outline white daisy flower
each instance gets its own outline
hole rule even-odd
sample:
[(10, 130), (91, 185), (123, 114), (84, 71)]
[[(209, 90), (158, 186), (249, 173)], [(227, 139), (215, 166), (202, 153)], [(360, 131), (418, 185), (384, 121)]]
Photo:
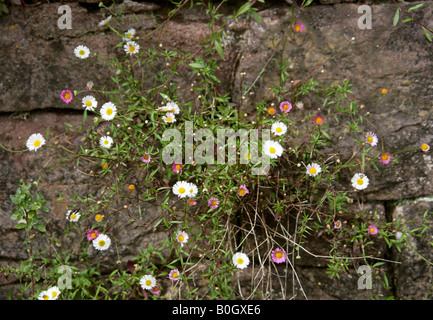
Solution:
[(141, 287), (145, 290), (149, 290), (153, 288), (156, 284), (156, 279), (151, 275), (145, 275), (140, 279), (140, 283)]
[(175, 114), (179, 114), (180, 113), (180, 109), (178, 105), (176, 103), (172, 102), (168, 102), (165, 106), (161, 107), (158, 108), (157, 111), (161, 111), (168, 112)]
[(263, 153), (274, 159), (275, 159), (281, 156), (284, 150), (282, 146), (277, 142), (276, 141), (268, 140), (263, 145)]
[(74, 53), (78, 58), (85, 59), (89, 57), (90, 53), (90, 52), (89, 48), (83, 45), (79, 45), (74, 49)]
[(99, 22), (98, 25), (99, 27), (103, 26), (108, 25), (111, 19), (112, 19), (112, 15), (109, 15), (107, 18)]
[(198, 192), (198, 189), (196, 185), (192, 183), (187, 184), (189, 185), (188, 192), (188, 197), (191, 197), (192, 198), (196, 196)]
[(176, 235), (176, 240), (181, 244), (181, 248), (182, 247), (187, 243), (189, 238), (188, 234), (184, 231), (179, 231)]
[(124, 45), (124, 49), (126, 53), (131, 55), (134, 54), (138, 53), (140, 46), (134, 41), (129, 41)]
[(100, 250), (106, 250), (110, 247), (111, 243), (111, 240), (107, 235), (103, 234), (99, 234), (99, 236), (95, 239), (92, 242), (93, 245), (95, 249)]
[(97, 106), (97, 102), (95, 98), (93, 96), (89, 95), (87, 96), (85, 96), (82, 100), (82, 106), (87, 109), (85, 110), (93, 111)]
[(306, 170), (307, 169), (306, 173), (311, 176), (315, 176), (319, 174), (322, 170), (320, 165), (316, 163), (312, 163), (308, 165), (307, 166)]
[(72, 222), (77, 222), (81, 216), (78, 210), (68, 210), (66, 214), (66, 219), (67, 219)]
[(276, 135), (282, 135), (286, 133), (287, 131), (287, 126), (282, 122), (275, 122), (271, 127), (271, 131)]
[(60, 295), (61, 292), (57, 286), (56, 286), (49, 288), (47, 291), (47, 292), (49, 295), (51, 300), (57, 300), (59, 295)]
[(172, 113), (168, 112), (165, 116), (162, 117), (165, 123), (172, 123), (176, 122), (175, 115)]
[(249, 264), (249, 259), (247, 255), (239, 252), (239, 253), (234, 254), (232, 258), (232, 261), (236, 268), (242, 269), (246, 268)]
[(99, 142), (100, 146), (108, 149), (110, 148), (113, 142), (113, 139), (109, 136), (104, 136), (100, 138)]
[(376, 146), (378, 142), (378, 138), (376, 134), (372, 132), (367, 132), (367, 133), (365, 137), (365, 141), (371, 145), (372, 147)]
[(136, 32), (137, 31), (133, 28), (130, 29), (126, 32), (125, 33), (123, 37), (124, 42), (125, 41), (131, 41), (134, 36)]
[(39, 294), (38, 299), (39, 300), (52, 300), (49, 292), (47, 291), (49, 290), (44, 290), (46, 291), (43, 291)]
[(179, 198), (183, 198), (189, 196), (191, 187), (189, 183), (184, 181), (178, 181), (173, 187), (173, 193), (179, 197)]
[(34, 133), (36, 134), (32, 134), (28, 139), (27, 138), (26, 145), (30, 152), (31, 151), (35, 151), (45, 144), (45, 140), (41, 134), (39, 133)]
[(352, 185), (355, 189), (362, 190), (368, 187), (369, 181), (368, 177), (364, 174), (360, 173), (356, 173), (351, 180)]
[(113, 120), (117, 112), (117, 109), (115, 105), (111, 102), (107, 102), (102, 105), (100, 112), (102, 119), (106, 120), (107, 121)]

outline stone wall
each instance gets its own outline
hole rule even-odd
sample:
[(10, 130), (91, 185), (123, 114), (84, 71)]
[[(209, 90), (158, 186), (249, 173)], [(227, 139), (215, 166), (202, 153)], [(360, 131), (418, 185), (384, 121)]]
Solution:
[[(285, 54), (293, 62), (290, 71), (293, 79), (304, 79), (313, 72), (318, 79), (331, 82), (347, 79), (353, 84), (353, 95), (366, 104), (363, 114), (373, 130), (383, 139), (383, 149), (392, 152), (419, 147), (422, 142), (433, 143), (432, 110), (433, 50), (420, 27), (414, 23), (392, 25), (396, 6), (389, 2), (372, 3), (373, 28), (360, 30), (357, 23), (359, 2), (349, 1), (321, 0), (297, 13), (297, 20), (304, 23), (306, 31), (289, 39)], [(113, 48), (117, 40), (107, 27), (98, 27), (98, 23), (108, 15), (107, 11), (98, 7), (98, 1), (68, 2), (73, 14), (72, 30), (60, 30), (57, 25), (59, 3), (37, 3), (10, 7), (10, 13), (0, 16), (1, 65), (0, 72), (0, 141), (6, 148), (25, 150), (24, 140), (33, 132), (44, 132), (49, 125), (51, 135), (64, 133), (66, 121), (77, 126), (83, 117), (80, 108), (63, 104), (58, 97), (63, 88), (85, 87), (87, 81), (92, 80), (98, 87), (108, 84), (109, 72), (91, 64), (84, 71), (77, 60), (71, 59), (73, 50), (78, 44), (87, 44), (100, 54), (115, 55), (119, 53)], [(14, 224), (10, 217), (12, 205), (9, 196), (14, 193), (21, 177), (28, 181), (37, 178), (43, 170), (48, 170), (40, 186), (47, 199), (55, 199), (61, 191), (65, 201), (53, 203), (50, 216), (61, 226), (64, 221), (66, 204), (75, 192), (86, 193), (94, 183), (87, 174), (70, 168), (49, 172), (57, 159), (53, 150), (45, 149), (36, 153), (8, 152), (0, 148), (0, 264), (15, 264), (28, 256), (22, 247), (23, 234), (13, 228)], [(226, 59), (220, 66), (219, 75), (223, 83), (221, 90), (231, 93), (234, 100), (240, 99), (239, 87), (242, 80), (244, 84), (252, 84), (273, 53), (273, 39), (279, 39), (290, 24), (290, 6), (285, 1), (274, 1), (261, 6), (259, 12), (263, 19), (262, 25), (246, 19), (230, 25), (224, 50)], [(417, 151), (399, 154), (399, 162), (375, 172), (371, 167), (371, 185), (365, 193), (366, 205), (380, 212), (385, 219), (401, 218), (408, 223), (419, 222), (424, 210), (432, 210), (431, 199), (433, 188), (430, 178), (433, 173), (431, 154)], [(387, 269), (393, 289), (392, 295), (401, 299), (430, 299), (433, 274), (430, 265), (408, 248), (400, 252), (385, 250), (379, 256), (401, 262)], [(353, 269), (337, 283), (329, 279), (324, 272), (324, 264), (315, 259), (307, 260), (298, 267), (305, 294), (312, 299), (367, 299), (368, 292), (356, 290), (358, 276)], [(166, 25), (166, 32), (146, 40), (145, 47), (156, 47), (161, 43), (167, 48), (194, 48), (199, 40), (207, 33), (206, 16), (198, 9), (184, 9)], [(161, 1), (152, 3), (132, 2), (115, 5), (115, 11), (125, 6), (121, 29), (136, 28), (140, 35), (156, 28), (158, 15), (164, 16), (172, 8), (169, 3)], [(129, 230), (129, 236), (119, 246), (121, 256), (126, 259), (135, 255), (144, 243), (151, 241), (157, 244), (167, 236), (162, 232), (151, 232), (150, 222), (160, 214), (150, 205), (144, 220)], [(268, 87), (278, 81), (275, 65), (270, 64), (243, 103), (253, 112), (255, 103), (264, 97)], [(349, 137), (347, 128), (341, 125), (331, 129), (332, 136), (336, 138), (332, 150), (336, 152), (352, 152), (353, 142)], [(433, 3), (427, 3), (416, 14), (417, 19), (433, 29)], [(413, 238), (411, 243), (422, 256), (433, 260), (433, 255), (425, 240)], [(189, 101), (189, 85), (193, 79), (192, 72), (185, 71), (180, 78), (182, 98)], [(9, 290), (16, 290), (17, 285), (14, 280), (0, 277), (0, 298), (6, 299)], [(80, 137), (71, 140), (61, 136), (58, 142), (78, 145)], [(306, 112), (317, 109), (313, 101), (303, 101)], [(387, 88), (389, 93), (374, 102), (368, 103), (379, 94), (381, 88)], [(112, 262), (108, 257), (103, 263), (109, 271)], [(229, 3), (223, 10), (230, 12), (235, 3)]]

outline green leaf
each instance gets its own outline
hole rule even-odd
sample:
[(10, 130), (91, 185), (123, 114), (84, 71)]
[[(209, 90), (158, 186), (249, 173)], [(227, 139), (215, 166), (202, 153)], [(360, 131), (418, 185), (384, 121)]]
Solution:
[(313, 0), (309, 0), (303, 5), (303, 9), (304, 8), (308, 6), (312, 3)]
[(219, 41), (215, 41), (215, 48), (220, 56), (222, 60), (225, 60), (224, 55), (224, 53), (220, 42)]
[(256, 11), (252, 11), (251, 14), (251, 15), (257, 24), (259, 24), (262, 22), (262, 18), (259, 14), (258, 15)]
[(399, 18), (399, 13), (400, 9), (398, 8), (397, 8), (393, 21), (393, 26), (396, 26), (397, 22), (398, 24)]
[(46, 231), (45, 226), (39, 224), (35, 226), (37, 227), (36, 228), (41, 232), (45, 232)]
[(26, 227), (28, 225), (25, 223), (19, 223), (14, 227), (17, 229), (22, 229)]
[(431, 36), (429, 31), (424, 27), (422, 27), (426, 36), (428, 40), (428, 41), (432, 42), (432, 36)]
[(408, 9), (407, 12), (409, 12), (413, 10), (415, 10), (419, 8), (425, 4), (423, 3), (419, 3), (421, 4), (415, 5), (415, 6)]
[(241, 7), (236, 15), (237, 16), (239, 16), (249, 10), (250, 10), (251, 6), (251, 4), (252, 3), (248, 2), (246, 3)]
[(200, 63), (190, 63), (189, 66), (193, 68), (199, 69), (203, 69), (204, 67), (204, 65)]

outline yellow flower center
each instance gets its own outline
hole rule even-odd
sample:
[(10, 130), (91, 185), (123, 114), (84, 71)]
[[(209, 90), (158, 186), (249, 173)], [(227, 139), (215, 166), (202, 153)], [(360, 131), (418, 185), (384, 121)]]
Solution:
[(67, 101), (68, 100), (71, 98), (71, 94), (69, 93), (65, 93), (64, 97)]
[(178, 238), (179, 241), (182, 242), (184, 241), (184, 236), (183, 235), (179, 235)]
[(383, 155), (382, 153), (382, 159), (384, 160), (388, 160), (389, 158), (388, 154), (384, 153)]
[(105, 245), (105, 241), (104, 240), (100, 240), (98, 243), (100, 247), (103, 247)]
[(421, 148), (424, 152), (425, 151), (429, 149), (429, 146), (426, 144), (422, 144)]
[(240, 189), (239, 191), (239, 195), (243, 196), (244, 195), (246, 194), (246, 190), (244, 189)]
[(86, 106), (90, 107), (92, 104), (93, 103), (89, 100), (87, 101), (86, 101), (85, 105), (86, 103)]
[(316, 168), (310, 168), (310, 173), (312, 174), (316, 174), (317, 171)]
[(147, 154), (145, 154), (144, 157), (145, 160), (149, 160), (149, 155)]
[(244, 262), (242, 258), (238, 258), (237, 261), (238, 264), (243, 264), (243, 262)]
[(34, 143), (35, 148), (36, 147), (39, 147), (41, 145), (41, 141), (40, 140), (36, 140)]
[(279, 134), (280, 133), (283, 131), (281, 127), (277, 127), (279, 128), (276, 128), (276, 130)]
[(186, 189), (182, 187), (180, 188), (179, 189), (179, 193), (183, 194), (186, 190), (184, 190)]
[(57, 292), (55, 291), (52, 292), (52, 296), (54, 299), (57, 295)]
[(72, 219), (72, 220), (76, 218), (76, 214), (71, 214), (70, 218)]
[(135, 47), (133, 46), (129, 46), (129, 50), (130, 52), (134, 52), (135, 51)]
[(371, 143), (373, 142), (373, 137), (369, 136), (367, 139), (368, 142)]
[(100, 214), (98, 214), (95, 216), (95, 220), (98, 222), (102, 221), (102, 220), (104, 216)]
[(295, 27), (295, 31), (298, 32), (300, 32), (301, 28), (299, 25), (296, 25)]
[(152, 284), (151, 280), (146, 280), (145, 283), (146, 286), (150, 286)]
[(103, 169), (107, 169), (108, 168), (108, 164), (106, 163), (105, 162), (102, 166)]
[(128, 33), (126, 37), (129, 38), (133, 37), (132, 36), (132, 33)]
[(106, 111), (107, 116), (108, 115), (111, 115), (113, 112), (114, 111), (110, 108), (109, 107)]
[(370, 228), (370, 233), (375, 233), (375, 229), (374, 228)]
[(85, 51), (84, 50), (80, 50), (79, 53), (79, 55), (84, 55), (85, 53)]
[(216, 206), (217, 205), (217, 201), (216, 200), (212, 200), (211, 202), (211, 206)]
[(387, 92), (387, 88), (386, 90), (385, 88), (381, 90), (382, 94), (386, 94)]
[(363, 179), (358, 179), (357, 182), (358, 185), (362, 185), (364, 183)]
[(315, 121), (316, 121), (317, 124), (321, 124), (323, 120), (322, 119), (321, 117), (317, 117)]
[(272, 147), (269, 149), (270, 153), (272, 153), (272, 154), (276, 152), (276, 149)]
[(276, 252), (275, 256), (277, 256), (275, 257), (279, 259), (283, 257), (283, 253), (281, 252)]
[(284, 110), (288, 110), (288, 106), (286, 103), (283, 107)]
[(191, 200), (188, 200), (189, 204), (193, 205), (194, 204), (194, 200), (193, 199), (189, 199)]
[(97, 237), (95, 232), (93, 232), (92, 231), (91, 236), (93, 239)]
[(276, 110), (273, 108), (269, 108), (268, 111), (269, 114), (271, 115), (275, 114)]
[(48, 295), (44, 295), (43, 298), (45, 300), (49, 300), (49, 296)]
[(177, 278), (178, 277), (178, 273), (174, 272), (172, 275), (173, 278)]
[(177, 171), (180, 171), (181, 169), (181, 165), (180, 164), (176, 164), (175, 168), (176, 168)]
[(129, 191), (130, 189), (131, 191), (135, 189), (135, 186), (133, 185), (129, 185), (128, 189), (129, 187)]
[(171, 122), (172, 120), (172, 118), (171, 117), (167, 117), (166, 120), (167, 122)]
[(104, 144), (108, 145), (106, 144), (109, 144), (109, 142), (110, 141), (106, 140), (105, 139)]

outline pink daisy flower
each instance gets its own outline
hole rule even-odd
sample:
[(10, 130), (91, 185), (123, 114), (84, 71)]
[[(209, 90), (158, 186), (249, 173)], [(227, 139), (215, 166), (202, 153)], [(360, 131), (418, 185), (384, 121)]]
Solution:
[(334, 229), (340, 229), (342, 225), (342, 224), (340, 220), (336, 220), (338, 221), (335, 221), (334, 225)]
[(392, 158), (392, 157), (389, 152), (385, 152), (380, 155), (380, 163), (387, 164), (389, 164)]
[(174, 269), (170, 271), (169, 275), (169, 279), (174, 281), (178, 281), (180, 278), (180, 273), (178, 269)]
[(144, 163), (150, 163), (151, 159), (151, 157), (149, 153), (145, 153), (141, 159)]
[(238, 191), (238, 195), (240, 196), (244, 196), (249, 193), (249, 192), (248, 188), (244, 185), (241, 185)]
[(73, 93), (69, 90), (63, 90), (60, 96), (63, 102), (66, 102), (64, 103), (69, 104), (71, 101), (72, 103), (73, 97)]
[(287, 113), (291, 111), (292, 109), (292, 105), (291, 103), (287, 101), (284, 101), (280, 103), (280, 110), (284, 112), (285, 113)]
[(188, 206), (193, 206), (197, 204), (197, 201), (193, 198), (191, 198), (187, 200), (187, 203), (190, 205)]
[(297, 32), (303, 32), (305, 28), (304, 29), (304, 24), (302, 23), (295, 23), (293, 26), (294, 31)]
[(99, 236), (99, 232), (96, 230), (91, 229), (87, 231), (87, 238), (89, 241), (93, 241), (95, 239)]
[(276, 249), (271, 252), (271, 257), (273, 262), (279, 264), (279, 263), (283, 263), (286, 261), (287, 257), (287, 255), (285, 251), (279, 248)]
[(172, 165), (172, 169), (174, 173), (179, 173), (180, 176), (182, 173), (182, 164), (178, 163), (175, 163), (175, 161)]
[(315, 125), (319, 125), (319, 126), (323, 125), (323, 119), (325, 118), (321, 117), (323, 116), (318, 115), (314, 116), (313, 120), (313, 124)]
[(218, 198), (213, 197), (208, 200), (208, 206), (213, 209), (219, 208), (218, 207), (219, 203), (220, 205), (220, 200), (219, 202)]
[(161, 291), (158, 286), (153, 286), (155, 287), (152, 287), (150, 291), (154, 294), (156, 295), (160, 295), (161, 293)]
[(378, 232), (378, 228), (376, 226), (372, 225), (371, 224), (368, 228), (368, 233), (372, 235), (376, 235)]

